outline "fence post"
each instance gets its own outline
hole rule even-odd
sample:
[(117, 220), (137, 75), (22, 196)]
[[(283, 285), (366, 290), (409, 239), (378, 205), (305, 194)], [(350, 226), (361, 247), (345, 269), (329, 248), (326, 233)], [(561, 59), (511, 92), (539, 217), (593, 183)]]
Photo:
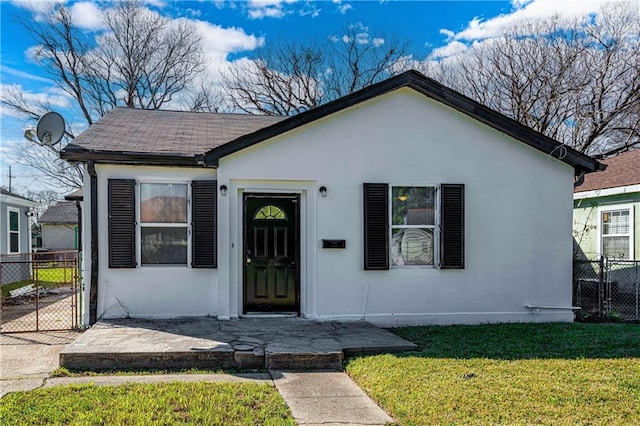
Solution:
[(635, 284), (636, 290), (636, 320), (640, 319), (640, 311), (640, 290), (640, 282), (638, 282), (638, 269), (640, 269), (640, 264), (639, 262), (635, 262), (635, 268), (633, 268), (636, 274)]
[(605, 275), (605, 257), (601, 254), (599, 261), (599, 274), (598, 293), (599, 297), (598, 306), (599, 317), (604, 317), (605, 308), (605, 291), (604, 287)]
[(35, 304), (35, 313), (36, 327), (36, 331), (39, 331), (39, 275), (38, 264), (37, 259), (35, 262), (32, 258), (33, 265), (34, 277), (36, 291), (35, 293), (36, 297)]

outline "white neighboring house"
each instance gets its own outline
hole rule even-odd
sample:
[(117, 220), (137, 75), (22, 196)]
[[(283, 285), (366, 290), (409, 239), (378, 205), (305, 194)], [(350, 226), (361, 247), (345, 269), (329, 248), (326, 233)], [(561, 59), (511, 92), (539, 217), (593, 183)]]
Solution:
[(169, 318), (187, 316), (213, 316), (224, 319), (253, 315), (296, 315), (319, 320), (366, 320), (381, 325), (572, 321), (572, 200), (574, 177), (604, 168), (599, 162), (572, 149), (558, 149), (560, 144), (412, 70), (314, 109), (289, 118), (249, 115), (113, 109), (66, 147), (61, 158), (85, 164), (83, 238), (86, 323), (113, 317)]
[[(37, 205), (37, 202), (0, 188), (0, 259), (3, 261), (12, 261), (27, 260), (31, 249), (31, 219), (34, 209)], [(0, 279), (1, 284), (5, 284), (10, 282), (30, 279), (30, 269), (28, 264), (20, 265), (14, 263), (11, 267), (7, 266), (5, 272)]]
[(38, 221), (42, 228), (42, 248), (54, 251), (64, 251), (77, 250), (79, 246), (78, 236), (78, 209), (75, 201), (60, 201), (48, 207), (46, 211), (41, 215)]

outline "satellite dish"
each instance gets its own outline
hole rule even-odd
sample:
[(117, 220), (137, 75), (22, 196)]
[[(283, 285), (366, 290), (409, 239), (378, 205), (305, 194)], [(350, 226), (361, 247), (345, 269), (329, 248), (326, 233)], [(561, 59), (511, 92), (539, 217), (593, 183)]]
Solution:
[(59, 142), (64, 134), (65, 128), (65, 123), (63, 117), (59, 114), (55, 112), (48, 112), (39, 119), (36, 130), (37, 136), (41, 143), (48, 146), (52, 146)]

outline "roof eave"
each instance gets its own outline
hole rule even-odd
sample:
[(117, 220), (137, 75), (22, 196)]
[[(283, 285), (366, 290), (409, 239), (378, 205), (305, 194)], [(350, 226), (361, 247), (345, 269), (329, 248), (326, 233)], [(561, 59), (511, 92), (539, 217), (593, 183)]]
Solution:
[(67, 161), (84, 162), (93, 161), (97, 163), (123, 164), (132, 165), (163, 165), (197, 167), (203, 167), (205, 166), (201, 155), (186, 155), (167, 153), (157, 153), (114, 151), (88, 150), (81, 148), (69, 148), (69, 146), (60, 152), (60, 158)]

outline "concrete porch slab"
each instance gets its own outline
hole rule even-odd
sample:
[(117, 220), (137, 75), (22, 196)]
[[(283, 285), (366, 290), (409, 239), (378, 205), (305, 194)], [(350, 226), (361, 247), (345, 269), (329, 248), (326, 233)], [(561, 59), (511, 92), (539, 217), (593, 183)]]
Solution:
[(67, 368), (92, 370), (127, 369), (239, 368), (244, 369), (268, 368), (281, 370), (294, 369), (318, 369), (341, 370), (344, 355), (387, 353), (415, 350), (416, 345), (364, 321), (350, 322), (320, 322), (297, 318), (245, 318), (222, 321), (211, 318), (190, 318), (186, 319), (159, 320), (125, 319), (100, 321), (80, 336), (60, 353), (60, 365)]

